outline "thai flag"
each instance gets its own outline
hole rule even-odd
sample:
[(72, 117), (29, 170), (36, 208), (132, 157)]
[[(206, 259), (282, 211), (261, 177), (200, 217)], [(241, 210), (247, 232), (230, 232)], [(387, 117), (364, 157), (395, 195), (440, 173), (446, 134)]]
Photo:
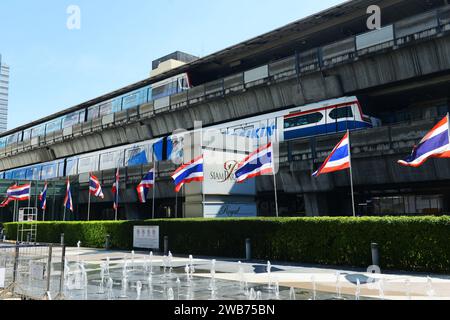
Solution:
[(203, 166), (204, 160), (203, 155), (193, 160), (189, 163), (182, 166), (176, 170), (172, 176), (176, 186), (175, 190), (178, 194), (184, 184), (193, 182), (195, 181), (199, 182), (204, 181), (204, 173)]
[(312, 175), (315, 177), (325, 174), (342, 170), (349, 169), (351, 166), (350, 141), (349, 136), (349, 132), (348, 131), (343, 138), (339, 143), (334, 149), (319, 169)]
[(27, 185), (19, 186), (15, 185), (7, 189), (7, 195), (11, 200), (16, 200), (21, 201), (30, 199), (30, 195), (31, 185), (29, 184), (25, 184)]
[(102, 199), (104, 199), (104, 194), (103, 194), (99, 179), (95, 176), (92, 174), (90, 174), (89, 183), (89, 190), (90, 194)]
[(237, 183), (241, 183), (248, 179), (255, 178), (253, 177), (264, 175), (274, 174), (273, 163), (273, 147), (271, 142), (269, 144), (256, 150), (256, 151), (247, 156), (238, 166), (238, 168), (235, 174)]
[(118, 192), (119, 188), (119, 179), (120, 181), (119, 167), (116, 172), (115, 181), (112, 188), (113, 196), (114, 200), (113, 209), (116, 210), (118, 209), (119, 205), (119, 196)]
[(11, 198), (7, 198), (1, 203), (0, 204), (0, 208), (4, 208), (7, 207), (12, 200)]
[(64, 200), (64, 204), (65, 208), (66, 208), (73, 212), (74, 211), (73, 207), (73, 203), (71, 193), (70, 186), (70, 182), (71, 181), (67, 180), (66, 194)]
[(137, 187), (136, 189), (138, 194), (138, 196), (140, 203), (146, 203), (147, 196), (150, 189), (154, 187), (154, 179), (155, 175), (154, 173), (154, 169), (151, 169), (143, 178), (143, 179)]
[(46, 210), (46, 199), (47, 195), (48, 185), (46, 182), (43, 191), (40, 193), (39, 198), (42, 210)]
[(409, 157), (403, 160), (398, 161), (398, 163), (404, 166), (415, 167), (419, 167), (423, 164), (430, 158), (450, 158), (450, 149), (449, 120), (448, 115), (438, 123), (421, 141), (418, 146), (415, 146), (412, 153)]

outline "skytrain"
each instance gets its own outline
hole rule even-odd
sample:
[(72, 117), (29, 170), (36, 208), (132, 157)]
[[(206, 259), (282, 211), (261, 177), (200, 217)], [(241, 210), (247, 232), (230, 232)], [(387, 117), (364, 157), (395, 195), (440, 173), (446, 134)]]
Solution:
[(188, 73), (184, 73), (139, 89), (128, 93), (110, 100), (105, 101), (95, 105), (60, 117), (47, 122), (22, 131), (17, 132), (8, 136), (0, 138), (0, 149), (15, 143), (27, 141), (33, 138), (46, 135), (62, 129), (70, 127), (76, 124), (85, 122), (93, 119), (100, 118), (106, 115), (139, 106), (148, 102), (173, 95), (188, 90), (191, 86)]
[[(252, 138), (259, 144), (267, 143), (269, 140), (284, 141), (308, 137), (339, 133), (348, 130), (360, 130), (380, 126), (381, 123), (379, 119), (365, 115), (357, 97), (345, 97), (337, 99), (329, 100), (303, 106), (296, 107), (230, 122), (205, 128), (205, 130), (216, 130), (228, 135), (235, 135)], [(137, 143), (85, 154), (78, 155), (45, 163), (0, 172), (0, 178), (10, 180), (48, 180), (86, 173), (112, 169), (119, 167), (128, 167), (144, 165), (152, 162), (154, 144), (161, 143), (161, 139), (155, 139)], [(179, 156), (177, 148), (173, 148), (167, 159)]]

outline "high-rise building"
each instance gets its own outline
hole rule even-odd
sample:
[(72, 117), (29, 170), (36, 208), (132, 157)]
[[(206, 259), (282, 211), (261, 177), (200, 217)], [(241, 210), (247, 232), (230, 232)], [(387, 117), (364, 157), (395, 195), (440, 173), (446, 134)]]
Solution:
[(9, 66), (3, 64), (0, 55), (0, 133), (7, 131), (8, 119), (8, 97), (9, 77)]

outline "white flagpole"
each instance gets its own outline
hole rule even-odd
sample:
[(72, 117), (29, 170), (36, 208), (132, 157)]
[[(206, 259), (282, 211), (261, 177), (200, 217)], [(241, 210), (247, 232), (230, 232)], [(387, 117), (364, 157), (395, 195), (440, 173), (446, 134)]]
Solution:
[(352, 203), (353, 217), (356, 217), (356, 211), (355, 204), (354, 191), (353, 178), (352, 161), (350, 139), (350, 132), (348, 129), (347, 131), (349, 143), (348, 141), (348, 148), (350, 163), (350, 177), (351, 191)]
[(64, 204), (64, 212), (63, 221), (66, 221), (66, 204)]
[(178, 192), (176, 192), (175, 197), (175, 217), (178, 217)]
[(275, 170), (273, 174), (274, 188), (275, 200), (276, 214), (277, 219), (279, 216), (278, 198), (277, 193), (277, 188), (276, 175)]
[(90, 186), (90, 182), (89, 180), (88, 191), (88, 211), (87, 220), (90, 221), (90, 213), (91, 197)]
[[(118, 206), (119, 202), (118, 200), (119, 188), (118, 181), (117, 177), (118, 169), (116, 169), (116, 174), (115, 178), (116, 190), (115, 207), (115, 221), (119, 220), (118, 219)], [(119, 179), (120, 181), (120, 178)]]
[(32, 185), (32, 181), (30, 181), (29, 197), (28, 202), (28, 208), (30, 208), (31, 204), (31, 195)]
[[(154, 149), (153, 151), (152, 149), (152, 153), (153, 171), (153, 175), (154, 173), (153, 180), (154, 180), (153, 182), (152, 199), (152, 219), (155, 219), (155, 205), (156, 187), (156, 178), (157, 168), (154, 153)], [(151, 148), (153, 149), (153, 147)]]

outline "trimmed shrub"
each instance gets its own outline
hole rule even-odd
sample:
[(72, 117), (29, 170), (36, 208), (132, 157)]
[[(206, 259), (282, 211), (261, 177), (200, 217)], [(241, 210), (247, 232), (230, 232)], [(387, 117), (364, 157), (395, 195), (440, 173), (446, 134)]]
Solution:
[[(38, 242), (59, 243), (61, 233), (65, 234), (66, 245), (75, 246), (79, 240), (86, 247), (103, 248), (107, 234), (111, 235), (111, 249), (132, 250), (133, 225), (160, 225), (160, 238), (161, 248), (164, 235), (169, 237), (169, 246), (172, 253), (241, 258), (245, 256), (245, 238), (252, 238), (252, 254), (255, 259), (284, 261), (288, 262), (365, 267), (371, 265), (371, 255), (370, 244), (375, 241), (380, 245), (381, 265), (382, 269), (434, 272), (450, 272), (450, 217), (415, 217), (349, 218), (345, 217), (331, 218), (287, 218), (217, 219), (187, 219), (113, 222), (109, 221), (89, 222), (43, 222), (38, 224)], [(5, 233), (10, 240), (15, 238), (17, 225), (9, 222), (5, 227)]]

